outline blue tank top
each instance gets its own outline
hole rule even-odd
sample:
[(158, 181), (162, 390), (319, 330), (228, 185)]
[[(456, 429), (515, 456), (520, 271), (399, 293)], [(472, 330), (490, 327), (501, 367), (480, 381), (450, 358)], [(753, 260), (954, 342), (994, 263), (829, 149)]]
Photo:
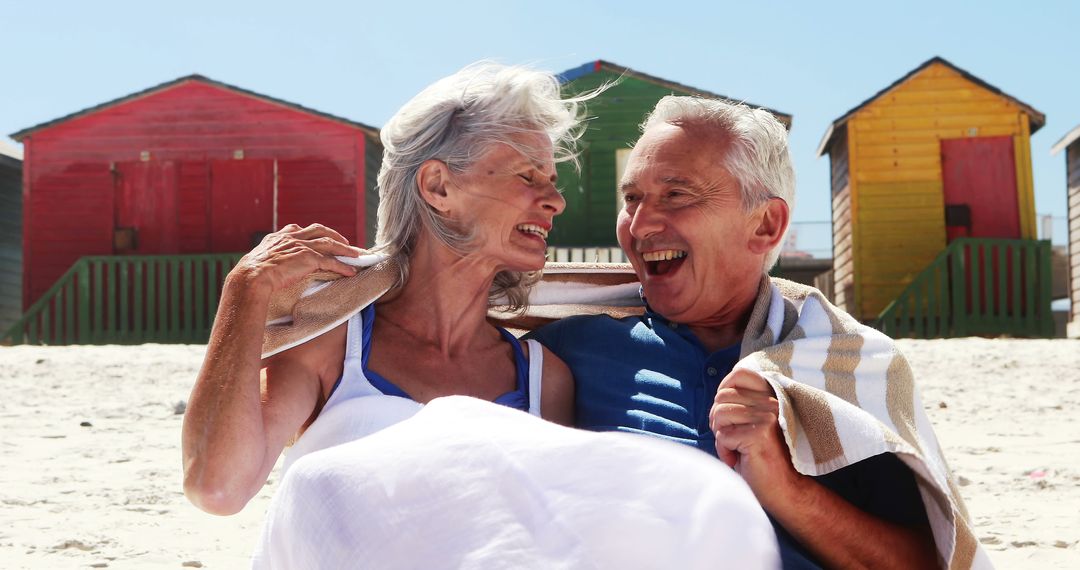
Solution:
[[(494, 400), (495, 403), (523, 411), (529, 411), (530, 406), (529, 389), (529, 364), (518, 340), (504, 328), (498, 327), (503, 339), (511, 345), (514, 357), (515, 371), (515, 390), (501, 395)], [(370, 304), (361, 311), (361, 317), (364, 325), (362, 331), (362, 353), (363, 373), (373, 387), (384, 395), (395, 396), (413, 400), (406, 392), (389, 380), (368, 368), (372, 333), (375, 314), (375, 304)]]

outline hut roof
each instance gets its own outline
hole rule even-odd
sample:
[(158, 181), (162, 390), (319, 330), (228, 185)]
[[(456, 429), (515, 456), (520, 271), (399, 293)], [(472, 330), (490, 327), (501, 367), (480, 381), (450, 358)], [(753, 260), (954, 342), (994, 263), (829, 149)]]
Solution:
[(955, 71), (968, 80), (993, 93), (1004, 98), (1020, 107), (1029, 117), (1031, 134), (1035, 132), (1045, 124), (1045, 115), (1027, 104), (1012, 96), (1005, 93), (998, 88), (986, 82), (939, 56), (935, 56), (920, 65), (905, 75), (856, 106), (831, 123), (824, 135), (817, 149), (817, 156), (823, 156), (837, 131), (841, 127), (859, 111), (871, 103), (899, 86), (923, 70), (936, 63), (941, 64)]
[(1055, 155), (1063, 150), (1079, 139), (1080, 139), (1080, 125), (1078, 125), (1057, 142), (1053, 146), (1050, 151), (1051, 155)]
[(24, 138), (40, 130), (45, 129), (70, 120), (98, 112), (110, 107), (166, 90), (185, 83), (193, 81), (215, 86), (276, 105), (282, 106), (359, 129), (369, 136), (378, 139), (379, 131), (375, 127), (312, 109), (304, 106), (261, 94), (202, 76), (198, 74), (193, 74), (170, 81), (57, 118), (19, 131), (10, 135), (14, 139), (21, 142)]
[(745, 101), (668, 80), (644, 73), (604, 60), (595, 60), (563, 72), (557, 76), (561, 84), (569, 82), (589, 74), (605, 70), (623, 76), (631, 77), (677, 91), (708, 98), (719, 99), (731, 102), (743, 103), (749, 106), (766, 110), (772, 114), (790, 130), (793, 118), (791, 114), (785, 113), (766, 107)]
[(23, 158), (23, 152), (15, 146), (3, 140), (0, 140), (0, 156), (4, 156), (21, 161)]

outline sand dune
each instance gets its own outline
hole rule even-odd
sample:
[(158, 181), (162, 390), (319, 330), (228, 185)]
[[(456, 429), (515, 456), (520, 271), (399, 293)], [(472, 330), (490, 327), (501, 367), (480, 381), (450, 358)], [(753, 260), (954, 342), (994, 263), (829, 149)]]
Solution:
[[(200, 346), (147, 345), (134, 347), (0, 347), (0, 461), (0, 568), (245, 568), (278, 473), (241, 514), (224, 518), (207, 515), (191, 506), (182, 495), (179, 446), (181, 415), (204, 348)], [(999, 568), (1080, 568), (1080, 368), (1080, 341), (958, 339), (945, 341), (902, 341), (919, 381), (925, 405), (959, 480), (979, 537)]]

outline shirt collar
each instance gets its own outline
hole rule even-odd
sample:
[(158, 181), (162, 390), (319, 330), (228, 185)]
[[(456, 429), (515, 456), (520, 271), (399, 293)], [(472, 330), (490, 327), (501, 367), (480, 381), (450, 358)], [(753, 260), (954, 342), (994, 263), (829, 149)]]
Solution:
[[(655, 323), (661, 323), (676, 331), (678, 335), (692, 342), (704, 354), (705, 350), (696, 336), (689, 327), (668, 319), (661, 314), (652, 309), (644, 295), (643, 288), (639, 288), (639, 295), (646, 308), (642, 317), (648, 320), (651, 327)], [(719, 350), (716, 354), (729, 353), (733, 351), (735, 355), (738, 355), (741, 346), (741, 342)]]

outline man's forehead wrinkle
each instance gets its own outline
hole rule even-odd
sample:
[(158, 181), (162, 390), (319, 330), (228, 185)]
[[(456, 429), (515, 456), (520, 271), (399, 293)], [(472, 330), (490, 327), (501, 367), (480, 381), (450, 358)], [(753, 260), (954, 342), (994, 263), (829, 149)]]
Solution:
[(667, 185), (696, 186), (695, 182), (689, 178), (681, 176), (661, 176), (660, 180), (663, 184)]
[(737, 190), (737, 184), (733, 179), (718, 178), (707, 181), (701, 185), (701, 189), (706, 192), (722, 192), (729, 191), (734, 189)]

